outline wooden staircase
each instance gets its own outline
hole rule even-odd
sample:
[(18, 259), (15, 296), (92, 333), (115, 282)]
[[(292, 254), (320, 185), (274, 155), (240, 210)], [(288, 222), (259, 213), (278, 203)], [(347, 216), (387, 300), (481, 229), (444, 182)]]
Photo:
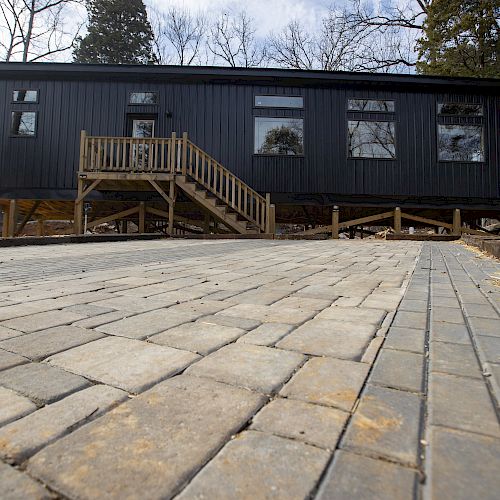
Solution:
[[(181, 138), (177, 138), (174, 132), (170, 138), (137, 138), (88, 136), (82, 131), (79, 177), (79, 181), (94, 181), (87, 189), (82, 184), (76, 204), (82, 203), (84, 197), (103, 180), (125, 181), (129, 183), (134, 180), (148, 182), (159, 192), (169, 205), (169, 226), (173, 226), (173, 209), (177, 190), (181, 191), (205, 212), (222, 224), (230, 231), (245, 235), (274, 232), (274, 206), (270, 204), (270, 196), (263, 197), (208, 154), (188, 139), (187, 132)], [(163, 189), (162, 182), (169, 184), (169, 195)]]

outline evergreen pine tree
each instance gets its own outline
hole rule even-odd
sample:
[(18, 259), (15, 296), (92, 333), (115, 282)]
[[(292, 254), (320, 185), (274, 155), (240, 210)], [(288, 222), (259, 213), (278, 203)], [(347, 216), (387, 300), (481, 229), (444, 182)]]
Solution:
[(89, 15), (88, 32), (86, 36), (77, 40), (76, 47), (74, 51), (74, 61), (80, 63), (123, 64), (146, 64), (156, 62), (152, 46), (153, 38), (152, 29), (147, 17), (145, 6), (142, 0), (87, 0), (87, 8)]
[(417, 69), (420, 73), (437, 75), (483, 77), (500, 77), (500, 53), (499, 30), (500, 6), (497, 0), (433, 0), (429, 7), (424, 27), (424, 36), (418, 41), (419, 57)]

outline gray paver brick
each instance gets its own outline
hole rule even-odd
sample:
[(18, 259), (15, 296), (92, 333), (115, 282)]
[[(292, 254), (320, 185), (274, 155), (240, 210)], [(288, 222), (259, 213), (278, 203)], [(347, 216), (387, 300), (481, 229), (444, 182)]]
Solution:
[(413, 352), (423, 354), (425, 349), (425, 331), (411, 328), (395, 327), (391, 327), (388, 332), (385, 340), (384, 347), (397, 350)]
[(470, 345), (470, 337), (466, 326), (464, 325), (440, 322), (432, 322), (430, 329), (430, 339), (437, 341)]
[(6, 464), (0, 462), (0, 480), (2, 500), (19, 500), (23, 499), (38, 500), (48, 500), (53, 497), (43, 486), (35, 481), (25, 474)]
[(482, 377), (479, 365), (473, 349), (471, 345), (467, 345), (439, 342), (431, 342), (430, 351), (431, 362), (430, 366), (432, 371), (441, 372), (458, 375), (480, 378)]
[(72, 325), (82, 328), (88, 328), (90, 329), (95, 328), (104, 324), (114, 322), (134, 314), (126, 311), (114, 311), (109, 313), (108, 313), (97, 316), (85, 318), (85, 319), (74, 322)]
[(386, 314), (386, 310), (380, 310), (368, 308), (346, 307), (340, 307), (335, 305), (325, 309), (316, 316), (316, 319), (334, 320), (341, 321), (348, 321), (358, 323), (366, 323), (377, 326), (381, 324)]
[(292, 378), (281, 391), (280, 395), (313, 403), (336, 407), (346, 411), (351, 410), (357, 398), (369, 370), (369, 366), (362, 363), (331, 358), (315, 358), (308, 361)]
[(158, 382), (177, 373), (200, 357), (191, 352), (120, 337), (109, 337), (83, 345), (53, 356), (45, 360), (52, 366), (57, 366), (69, 371), (130, 392), (138, 393)]
[(327, 473), (320, 487), (316, 499), (322, 500), (413, 500), (416, 496), (418, 481), (417, 473), (413, 470), (402, 467), (382, 460), (378, 460), (340, 450), (336, 452), (334, 460)]
[(430, 475), (429, 490), (431, 497), (442, 500), (469, 500), (474, 497), (483, 500), (496, 500), (498, 496), (498, 473), (500, 461), (500, 440), (485, 436), (446, 429), (433, 426), (431, 436), (431, 444), (432, 448), (431, 463), (432, 474)]
[(239, 338), (238, 342), (248, 343), (258, 345), (271, 346), (273, 345), (293, 330), (294, 326), (285, 324), (275, 323), (264, 323), (257, 328), (249, 332), (245, 335)]
[(36, 402), (43, 404), (51, 403), (68, 395), (89, 386), (91, 384), (84, 378), (57, 368), (41, 363), (30, 363), (14, 367), (6, 371), (0, 372), (0, 384), (28, 397)]
[(264, 402), (264, 397), (246, 390), (209, 380), (182, 375), (160, 383), (152, 389), (112, 410), (105, 415), (44, 449), (29, 461), (28, 471), (65, 495), (85, 499), (99, 498), (105, 490), (108, 498), (136, 498), (161, 499), (173, 496), (226, 441), (245, 424)]
[(427, 312), (428, 304), (428, 300), (421, 300), (407, 299), (405, 298), (401, 303), (398, 310), (402, 311), (421, 312)]
[(476, 335), (480, 335), (500, 337), (500, 331), (498, 319), (469, 317), (469, 321), (473, 331)]
[(240, 328), (244, 330), (252, 330), (258, 327), (262, 323), (257, 320), (229, 316), (217, 315), (210, 315), (202, 317), (199, 321), (203, 323), (220, 325), (224, 326)]
[(408, 465), (416, 466), (418, 461), (420, 415), (421, 411), (421, 401), (419, 396), (411, 393), (382, 387), (368, 386), (362, 397), (357, 410), (351, 420), (342, 443), (342, 446), (348, 449), (358, 450), (389, 458)]
[[(29, 362), (29, 359), (26, 358), (15, 353), (10, 352), (1, 348), (0, 347), (0, 371), (22, 364)], [(0, 346), (1, 347), (1, 342)]]
[(392, 326), (412, 328), (421, 330), (425, 330), (427, 322), (427, 314), (423, 312), (418, 312), (400, 311), (396, 313)]
[(245, 330), (237, 328), (198, 322), (184, 324), (148, 338), (148, 341), (158, 344), (191, 351), (202, 355), (206, 355), (219, 348), (238, 339), (241, 335), (245, 334)]
[(302, 323), (314, 316), (316, 312), (289, 308), (273, 308), (272, 306), (248, 304), (238, 304), (216, 314), (233, 317), (257, 320), (261, 322), (273, 322), (291, 324), (293, 325)]
[(43, 447), (61, 437), (92, 419), (97, 418), (115, 404), (127, 398), (127, 393), (118, 389), (102, 385), (96, 385), (73, 394), (55, 403), (46, 406), (0, 429), (0, 455), (10, 462), (20, 463), (31, 456)]
[(203, 469), (178, 498), (178, 500), (212, 498), (224, 499), (245, 498), (270, 498), (288, 500), (297, 500), (307, 498), (318, 480), (329, 458), (329, 452), (302, 443), (254, 431), (247, 431), (228, 443), (214, 459)]
[(53, 311), (49, 311), (32, 314), (31, 315), (4, 321), (1, 326), (3, 326), (24, 332), (29, 333), (71, 323), (85, 317), (84, 315), (71, 312), (67, 312), (57, 310)]
[(370, 381), (373, 383), (403, 390), (417, 392), (421, 392), (423, 388), (424, 362), (424, 356), (419, 354), (382, 348), (373, 370)]
[(37, 409), (36, 405), (31, 400), (9, 389), (0, 386), (0, 425), (4, 425), (21, 417)]
[(476, 336), (476, 342), (485, 360), (492, 363), (500, 363), (500, 337)]
[(8, 350), (34, 360), (40, 360), (48, 356), (103, 337), (103, 335), (95, 331), (71, 326), (61, 326), (35, 332), (11, 339), (0, 342), (0, 348)]
[(143, 339), (147, 337), (174, 327), (194, 320), (203, 314), (184, 311), (185, 312), (172, 312), (167, 309), (159, 309), (119, 320), (111, 323), (107, 323), (96, 328), (99, 331), (107, 334), (136, 339)]
[(296, 400), (279, 398), (270, 402), (256, 415), (250, 428), (285, 437), (296, 439), (303, 442), (327, 449), (334, 449), (342, 431), (349, 414), (343, 411)]
[(431, 317), (432, 321), (439, 322), (443, 322), (464, 325), (464, 320), (462, 312), (458, 309), (449, 307), (438, 307), (433, 305), (431, 311)]
[(102, 307), (86, 303), (88, 304), (78, 304), (70, 306), (62, 310), (69, 312), (72, 312), (83, 315), (87, 317), (93, 317), (104, 314), (108, 313), (113, 312), (113, 309), (104, 307)]
[(298, 295), (292, 295), (294, 296), (287, 297), (272, 304), (272, 307), (282, 307), (289, 308), (302, 309), (312, 311), (320, 311), (331, 306), (332, 301), (330, 300), (321, 299), (305, 297)]
[(500, 427), (486, 386), (482, 380), (437, 373), (432, 373), (430, 379), (430, 398), (429, 402), (430, 416), (430, 424), (438, 425), (500, 437)]
[(4, 340), (22, 335), (24, 334), (24, 333), (17, 330), (10, 329), (2, 326), (0, 326), (0, 340)]
[(265, 393), (271, 393), (276, 391), (304, 361), (305, 357), (300, 354), (251, 344), (237, 343), (224, 347), (199, 361), (185, 372), (196, 376), (211, 378), (228, 384), (232, 384)]
[(328, 356), (346, 359), (357, 360), (361, 359), (363, 353), (376, 331), (376, 326), (347, 321), (327, 320), (314, 319), (299, 327), (276, 344), (278, 348), (294, 350), (308, 354), (323, 356)]

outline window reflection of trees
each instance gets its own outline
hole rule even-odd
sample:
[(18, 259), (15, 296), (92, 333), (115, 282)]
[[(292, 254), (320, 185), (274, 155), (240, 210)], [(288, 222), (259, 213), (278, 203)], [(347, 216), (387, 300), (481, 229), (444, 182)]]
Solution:
[(480, 125), (438, 125), (438, 142), (439, 160), (446, 161), (458, 161), (479, 162), (484, 161), (483, 132), (483, 127)]
[(395, 126), (394, 122), (370, 121), (348, 121), (349, 157), (370, 158), (387, 158), (391, 159), (395, 158)]
[(348, 104), (348, 110), (351, 111), (378, 112), (389, 112), (391, 113), (395, 111), (395, 105), (394, 101), (390, 100), (359, 99), (349, 99)]
[[(268, 120), (256, 122), (257, 130), (256, 136), (258, 141), (256, 152), (260, 154), (295, 155), (303, 154), (303, 128), (301, 119), (293, 120), (275, 120), (271, 122)], [(279, 122), (274, 126), (269, 125), (274, 122)]]
[(12, 134), (22, 136), (31, 136), (35, 135), (36, 113), (34, 112), (12, 112)]

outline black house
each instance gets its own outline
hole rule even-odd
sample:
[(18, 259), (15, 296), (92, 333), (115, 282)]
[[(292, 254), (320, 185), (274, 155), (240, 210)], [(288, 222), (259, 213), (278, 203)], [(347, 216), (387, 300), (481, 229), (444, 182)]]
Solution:
[[(65, 217), (79, 220), (85, 202), (91, 202), (94, 221), (112, 220), (112, 214), (121, 208), (116, 218), (138, 216), (141, 230), (145, 219), (169, 219), (171, 231), (175, 225), (201, 219), (209, 226), (217, 220), (227, 230), (268, 232), (271, 204), (276, 206), (277, 221), (331, 223), (332, 206), (364, 216), (396, 207), (417, 218), (431, 215), (446, 224), (454, 209), (461, 209), (464, 222), (500, 212), (500, 80), (268, 69), (153, 66), (114, 66), (42, 63), (34, 64), (4, 63), (0, 65), (0, 117), (0, 203), (4, 208), (4, 219)], [(12, 225), (4, 234), (15, 232)]]

